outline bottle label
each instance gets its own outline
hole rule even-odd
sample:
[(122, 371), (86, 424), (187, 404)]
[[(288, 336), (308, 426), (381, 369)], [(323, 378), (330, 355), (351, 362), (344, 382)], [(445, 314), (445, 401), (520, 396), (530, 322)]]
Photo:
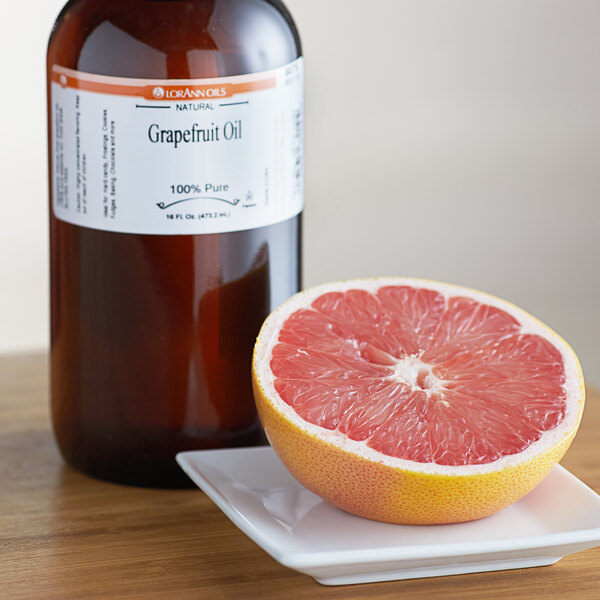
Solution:
[(245, 230), (275, 224), (297, 215), (303, 209), (303, 59), (274, 70), (241, 76), (191, 80), (147, 80), (95, 75), (54, 66), (51, 73), (52, 161), (53, 212), (58, 219), (80, 226), (109, 231), (142, 234), (200, 234)]

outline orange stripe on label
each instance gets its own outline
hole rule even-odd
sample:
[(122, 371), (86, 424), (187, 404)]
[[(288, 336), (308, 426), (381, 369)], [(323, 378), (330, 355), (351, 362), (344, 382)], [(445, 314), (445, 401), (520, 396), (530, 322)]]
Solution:
[(54, 68), (50, 79), (64, 88), (71, 88), (98, 93), (123, 96), (131, 96), (143, 98), (147, 100), (172, 101), (212, 100), (232, 97), (233, 96), (276, 87), (277, 80), (275, 76), (271, 76), (261, 79), (232, 83), (186, 84), (178, 82), (175, 86), (162, 81), (153, 83), (147, 80), (139, 80), (139, 84), (134, 84), (134, 79), (124, 79), (124, 83), (115, 83), (118, 78), (97, 76), (86, 74), (80, 77), (74, 71), (58, 68)]
[(272, 78), (242, 83), (225, 83), (221, 85), (201, 85), (147, 86), (144, 89), (144, 98), (151, 100), (211, 100), (225, 98), (229, 98), (237, 94), (245, 93), (272, 88), (276, 87), (276, 80), (273, 76)]

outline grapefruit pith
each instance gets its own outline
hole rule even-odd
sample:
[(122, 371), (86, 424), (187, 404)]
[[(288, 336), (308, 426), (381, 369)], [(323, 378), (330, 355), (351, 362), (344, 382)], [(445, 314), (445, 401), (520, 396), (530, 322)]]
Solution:
[(578, 428), (584, 405), (583, 377), (577, 357), (565, 341), (538, 320), (508, 302), (471, 289), (424, 280), (380, 278), (326, 284), (301, 292), (284, 303), (267, 318), (255, 344), (252, 373), (257, 409), (269, 441), (287, 468), (303, 485), (336, 507), (368, 519), (407, 524), (436, 524), (468, 521), (491, 515), (523, 497), (545, 477), (566, 452)]

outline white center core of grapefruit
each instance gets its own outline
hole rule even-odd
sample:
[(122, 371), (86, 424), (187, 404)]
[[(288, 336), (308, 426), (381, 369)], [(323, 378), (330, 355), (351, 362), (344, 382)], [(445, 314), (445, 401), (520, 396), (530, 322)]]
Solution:
[(424, 362), (417, 356), (410, 355), (402, 358), (397, 361), (394, 367), (394, 373), (392, 377), (398, 381), (410, 386), (413, 391), (419, 390), (425, 392), (429, 398), (433, 394), (439, 394), (445, 389), (442, 381), (434, 374), (430, 365)]

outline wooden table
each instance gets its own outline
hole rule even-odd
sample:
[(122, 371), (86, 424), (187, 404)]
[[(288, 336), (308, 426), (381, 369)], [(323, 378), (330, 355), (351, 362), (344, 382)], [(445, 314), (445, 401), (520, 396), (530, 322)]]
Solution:
[[(66, 467), (58, 454), (49, 425), (46, 356), (0, 357), (0, 597), (12, 600), (55, 600), (105, 598), (132, 600), (142, 598), (196, 599), (241, 598), (335, 599), (452, 598), (485, 600), (491, 598), (575, 598), (579, 600), (600, 598), (600, 547), (570, 556), (549, 567), (328, 588), (307, 577), (281, 566), (243, 534), (198, 490), (164, 491), (131, 488), (95, 481)], [(590, 486), (600, 493), (600, 393), (589, 389), (585, 416), (577, 437), (562, 464)]]

